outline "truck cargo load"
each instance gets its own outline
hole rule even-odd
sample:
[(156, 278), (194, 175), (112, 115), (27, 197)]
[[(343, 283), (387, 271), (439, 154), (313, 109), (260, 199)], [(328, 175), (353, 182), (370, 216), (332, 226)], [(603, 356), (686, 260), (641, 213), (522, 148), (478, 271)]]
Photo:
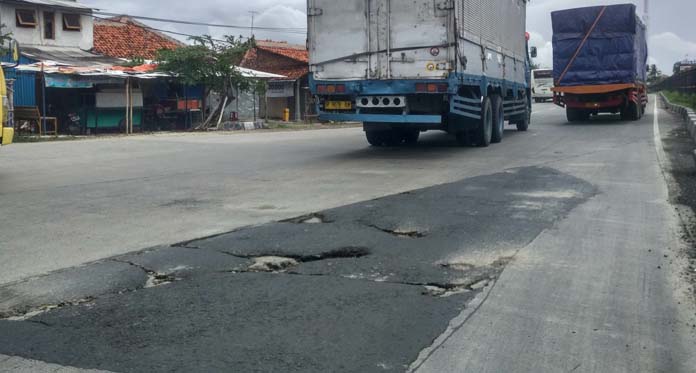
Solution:
[(647, 104), (646, 84), (648, 51), (645, 26), (636, 13), (636, 6), (631, 4), (597, 6), (557, 11), (552, 13), (553, 32), (554, 78), (554, 102), (567, 109), (568, 121), (583, 120), (602, 112), (621, 113), (623, 118), (635, 120), (640, 119)]
[(350, 121), (363, 122), (368, 141), (376, 146), (416, 142), (421, 131), (443, 130), (454, 134), (465, 143), (467, 137), (482, 146), (502, 141), (505, 120), (523, 130), (527, 129), (531, 112), (529, 88), (529, 61), (525, 33), (527, 0), (417, 0), (409, 1), (387, 0), (308, 0), (308, 44), (310, 55), (310, 89), (314, 95), (320, 119), (331, 121)]
[[(645, 26), (636, 14), (636, 6), (632, 4), (605, 6), (599, 6), (557, 11), (552, 13), (553, 30), (554, 76), (557, 86), (593, 85), (645, 82), (647, 77), (646, 66), (648, 55)], [(590, 35), (586, 35), (596, 21), (597, 23)], [(582, 42), (588, 36), (582, 48), (578, 52), (578, 47)]]

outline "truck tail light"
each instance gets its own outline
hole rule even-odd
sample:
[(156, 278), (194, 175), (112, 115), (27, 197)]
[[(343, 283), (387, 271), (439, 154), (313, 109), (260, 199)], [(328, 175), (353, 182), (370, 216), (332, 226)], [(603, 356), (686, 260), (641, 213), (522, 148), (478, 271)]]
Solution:
[(416, 92), (421, 93), (446, 93), (448, 90), (448, 85), (446, 84), (427, 83), (417, 83), (416, 86)]
[(328, 85), (320, 84), (318, 85), (317, 86), (317, 93), (322, 94), (326, 94), (345, 93), (346, 91), (346, 87), (344, 84), (332, 85)]

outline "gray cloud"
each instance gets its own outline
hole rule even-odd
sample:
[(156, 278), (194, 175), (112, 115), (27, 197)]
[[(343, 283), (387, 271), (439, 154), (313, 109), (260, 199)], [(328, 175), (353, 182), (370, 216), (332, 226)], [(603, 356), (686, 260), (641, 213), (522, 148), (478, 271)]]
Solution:
[[(291, 28), (306, 27), (305, 8), (306, 0), (200, 0), (196, 2), (177, 0), (82, 0), (81, 2), (109, 12), (201, 21), (209, 23), (221, 23), (245, 26), (250, 26), (251, 18), (249, 11), (259, 11), (255, 21), (258, 26)], [(696, 14), (696, 2), (692, 0), (652, 0), (650, 40), (651, 52), (651, 62), (657, 64), (666, 72), (671, 72), (672, 64), (688, 55), (692, 58), (696, 58), (696, 35), (693, 31), (691, 15)], [(529, 7), (528, 28), (533, 36), (533, 43), (540, 47), (541, 55), (539, 62), (545, 65), (551, 65), (551, 30), (550, 11), (582, 6), (618, 3), (626, 3), (626, 0), (531, 0)], [(249, 30), (232, 30), (151, 22), (147, 22), (153, 26), (167, 30), (193, 34), (208, 34), (219, 36), (226, 34), (249, 36)], [(304, 35), (257, 31), (256, 38), (283, 40), (301, 44), (305, 42)], [(638, 4), (641, 12), (643, 1), (632, 1)]]

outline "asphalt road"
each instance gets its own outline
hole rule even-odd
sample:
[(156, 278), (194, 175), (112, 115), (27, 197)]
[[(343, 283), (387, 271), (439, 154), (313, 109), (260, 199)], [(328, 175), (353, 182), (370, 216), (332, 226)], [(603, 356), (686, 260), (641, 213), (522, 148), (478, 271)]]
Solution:
[(679, 222), (669, 201), (655, 129), (659, 122), (674, 124), (670, 114), (653, 110), (636, 124), (604, 119), (573, 125), (565, 124), (564, 113), (551, 105), (538, 105), (530, 133), (507, 132), (504, 144), (485, 149), (461, 148), (447, 136), (429, 133), (416, 148), (368, 149), (359, 129), (229, 135), (172, 135), (50, 144), (19, 145), (2, 149), (0, 172), (0, 256), (0, 316), (13, 319), (0, 321), (0, 370), (42, 364), (114, 371), (234, 371), (601, 372), (694, 372), (696, 365), (694, 306), (679, 275), (686, 267), (680, 259)]

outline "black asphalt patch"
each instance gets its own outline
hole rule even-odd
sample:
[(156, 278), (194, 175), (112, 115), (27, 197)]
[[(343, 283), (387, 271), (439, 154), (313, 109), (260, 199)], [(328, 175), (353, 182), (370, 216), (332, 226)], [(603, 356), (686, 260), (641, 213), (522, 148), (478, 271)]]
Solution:
[[(488, 282), (496, 279), (518, 251), (596, 192), (594, 187), (579, 179), (548, 168), (523, 168), (342, 207), (295, 219), (243, 229), (170, 248), (161, 248), (115, 258), (99, 264), (128, 265), (146, 275), (148, 280), (135, 289), (105, 293), (19, 321), (0, 321), (0, 353), (65, 365), (120, 371), (219, 371), (346, 372), (403, 371), (447, 326)], [(275, 273), (255, 273), (253, 264), (264, 261), (282, 263), (266, 267), (279, 270)]]

